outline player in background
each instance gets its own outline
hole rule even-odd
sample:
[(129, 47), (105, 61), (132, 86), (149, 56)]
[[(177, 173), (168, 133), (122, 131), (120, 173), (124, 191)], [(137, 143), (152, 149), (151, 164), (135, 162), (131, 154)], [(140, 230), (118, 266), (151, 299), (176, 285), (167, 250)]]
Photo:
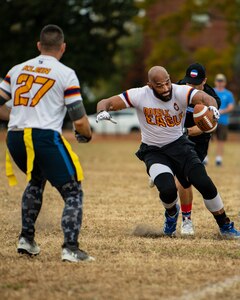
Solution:
[[(203, 162), (207, 155), (211, 134), (202, 132), (195, 124), (193, 118), (193, 112), (194, 106), (190, 104), (187, 108), (185, 121), (184, 124), (184, 133), (188, 136), (189, 140), (195, 143), (195, 150), (200, 160)], [(177, 84), (185, 84), (199, 90), (202, 90), (211, 96), (215, 98), (219, 109), (221, 102), (219, 98), (216, 94), (212, 87), (207, 84), (206, 71), (204, 66), (198, 63), (194, 63), (187, 68), (186, 73), (184, 79), (179, 81)], [(177, 184), (181, 205), (182, 216), (181, 233), (183, 235), (194, 235), (194, 229), (191, 217), (193, 197), (192, 187), (186, 188), (185, 190), (177, 180)]]
[(217, 74), (215, 78), (215, 87), (214, 89), (216, 93), (221, 100), (220, 113), (221, 114), (216, 131), (217, 144), (216, 153), (216, 161), (215, 159), (216, 166), (221, 166), (222, 164), (222, 159), (224, 151), (224, 143), (226, 142), (227, 138), (228, 130), (229, 118), (229, 114), (234, 108), (234, 98), (232, 92), (227, 89), (226, 88), (227, 80), (224, 74)]
[(78, 238), (82, 221), (82, 205), (83, 195), (81, 184), (83, 177), (82, 170), (76, 154), (72, 151), (71, 147), (61, 134), (63, 121), (67, 110), (76, 130), (76, 139), (80, 142), (88, 142), (91, 138), (91, 132), (80, 92), (79, 82), (74, 71), (66, 66), (59, 62), (65, 50), (64, 35), (62, 29), (55, 25), (47, 25), (42, 29), (37, 47), (41, 55), (13, 67), (8, 73), (0, 85), (0, 106), (12, 97), (13, 104), (8, 125), (7, 146), (12, 157), (19, 168), (26, 174), (29, 181), (22, 197), (22, 227), (17, 248), (18, 252), (33, 255), (39, 254), (40, 249), (35, 240), (35, 223), (41, 209), (44, 188), (47, 179), (59, 191), (65, 203), (61, 223), (64, 236), (64, 242), (62, 248), (62, 260), (74, 262), (94, 260), (87, 253), (79, 249)]
[(226, 215), (222, 200), (215, 186), (208, 175), (194, 148), (194, 144), (182, 133), (182, 122), (187, 108), (190, 104), (195, 105), (200, 103), (208, 106), (213, 112), (216, 119), (219, 117), (216, 100), (212, 97), (204, 92), (185, 85), (180, 85), (172, 84), (168, 73), (163, 67), (155, 66), (148, 71), (148, 85), (140, 88), (134, 88), (126, 91), (121, 94), (100, 101), (97, 106), (97, 116), (96, 121), (108, 120), (113, 121), (108, 111), (115, 111), (131, 107), (135, 107), (138, 117), (141, 129), (142, 143), (139, 150), (136, 154), (139, 159), (145, 162), (147, 170), (159, 192), (160, 199), (165, 209), (165, 221), (163, 229), (163, 235), (172, 236), (176, 233), (176, 228), (179, 211), (177, 192), (175, 181), (175, 174), (183, 188), (188, 188), (191, 184), (202, 194), (206, 207), (213, 215), (219, 227), (221, 235), (230, 238), (240, 238), (240, 231), (236, 230), (233, 223)]

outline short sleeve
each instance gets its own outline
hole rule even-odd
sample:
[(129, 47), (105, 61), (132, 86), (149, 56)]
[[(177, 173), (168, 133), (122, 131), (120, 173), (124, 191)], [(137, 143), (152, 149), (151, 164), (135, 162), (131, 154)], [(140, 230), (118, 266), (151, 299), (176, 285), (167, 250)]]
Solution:
[(187, 107), (192, 101), (193, 96), (199, 91), (189, 86), (185, 85), (177, 85), (173, 84), (174, 88), (176, 88), (176, 95), (179, 100), (182, 104), (182, 105)]
[(192, 99), (194, 96), (198, 91), (198, 90), (194, 88), (190, 88), (187, 94), (187, 104), (191, 104), (192, 103)]
[(73, 70), (68, 78), (68, 79), (64, 93), (65, 104), (67, 105), (82, 99), (80, 88), (79, 80), (78, 79), (75, 72)]
[(119, 95), (126, 105), (126, 107), (138, 107), (138, 105), (140, 98), (141, 88), (134, 88), (125, 91)]

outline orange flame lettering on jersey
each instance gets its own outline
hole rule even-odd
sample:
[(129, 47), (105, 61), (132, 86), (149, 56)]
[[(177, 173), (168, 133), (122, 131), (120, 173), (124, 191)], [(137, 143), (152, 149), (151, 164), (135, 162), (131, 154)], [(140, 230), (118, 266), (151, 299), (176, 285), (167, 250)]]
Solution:
[(171, 127), (178, 126), (181, 124), (183, 117), (183, 112), (180, 113), (176, 115), (171, 116), (169, 112), (169, 110), (165, 110), (157, 108), (150, 108), (144, 107), (143, 110), (146, 120), (146, 122), (150, 125), (155, 125), (163, 127)]

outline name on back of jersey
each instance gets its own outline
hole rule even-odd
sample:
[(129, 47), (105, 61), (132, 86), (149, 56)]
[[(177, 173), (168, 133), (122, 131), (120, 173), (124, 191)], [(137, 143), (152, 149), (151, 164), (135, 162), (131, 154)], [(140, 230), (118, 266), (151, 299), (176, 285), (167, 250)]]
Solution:
[(51, 70), (51, 68), (37, 67), (32, 66), (28, 65), (25, 65), (22, 70), (25, 71), (33, 72), (38, 73), (45, 74), (49, 74), (49, 73)]

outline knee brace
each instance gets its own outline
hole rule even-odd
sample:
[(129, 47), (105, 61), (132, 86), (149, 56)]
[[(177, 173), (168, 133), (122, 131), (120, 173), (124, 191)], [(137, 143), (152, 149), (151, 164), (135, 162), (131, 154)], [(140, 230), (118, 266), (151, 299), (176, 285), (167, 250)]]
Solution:
[(177, 190), (174, 178), (172, 174), (170, 173), (162, 173), (155, 178), (154, 183), (156, 186), (159, 192), (159, 196), (165, 208), (168, 209), (174, 206), (177, 202)]
[(218, 193), (217, 190), (217, 189), (211, 179), (208, 175), (206, 171), (204, 166), (200, 164), (199, 164), (189, 172), (188, 178), (190, 183), (200, 192), (204, 199), (212, 199), (216, 197)]

